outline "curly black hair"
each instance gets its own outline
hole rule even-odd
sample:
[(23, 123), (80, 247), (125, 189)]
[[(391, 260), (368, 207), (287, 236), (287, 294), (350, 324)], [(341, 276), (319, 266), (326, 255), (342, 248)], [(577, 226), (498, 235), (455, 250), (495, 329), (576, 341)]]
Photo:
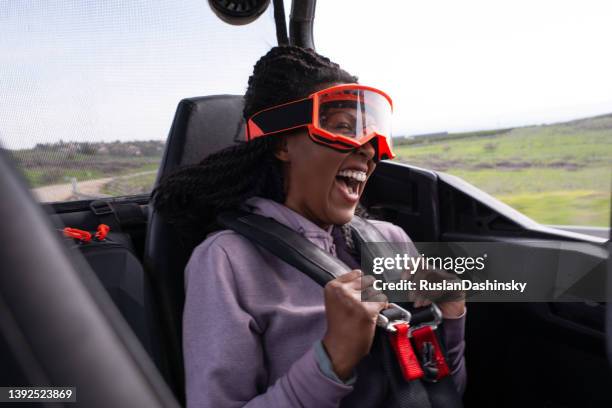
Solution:
[[(268, 198), (281, 203), (285, 201), (284, 185), (280, 162), (274, 155), (279, 140), (277, 136), (258, 138), (250, 142), (237, 144), (205, 157), (199, 164), (183, 167), (164, 177), (151, 194), (154, 207), (168, 222), (174, 225), (184, 241), (192, 246), (200, 242), (210, 233), (219, 228), (215, 222), (216, 215), (225, 210), (237, 208), (247, 199), (254, 196)], [(325, 84), (338, 83), (356, 83), (358, 79), (342, 69), (335, 63), (311, 50), (293, 46), (277, 46), (258, 60), (250, 77), (244, 99), (243, 117), (247, 118), (260, 110), (307, 96)]]

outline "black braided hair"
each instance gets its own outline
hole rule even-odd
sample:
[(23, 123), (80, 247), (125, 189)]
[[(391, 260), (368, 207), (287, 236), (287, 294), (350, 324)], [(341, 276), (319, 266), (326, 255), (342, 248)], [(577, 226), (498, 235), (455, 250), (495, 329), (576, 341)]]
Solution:
[[(253, 196), (268, 198), (281, 203), (285, 201), (284, 187), (280, 161), (274, 155), (279, 138), (275, 135), (235, 145), (212, 154), (202, 160), (199, 164), (183, 167), (164, 177), (151, 194), (154, 207), (168, 222), (174, 225), (185, 243), (191, 247), (205, 239), (207, 234), (218, 229), (215, 219), (219, 212), (239, 207), (244, 201)], [(357, 82), (357, 78), (344, 71), (335, 63), (311, 50), (293, 46), (279, 46), (273, 48), (256, 63), (248, 82), (243, 117), (247, 118), (263, 109), (308, 96), (325, 84)]]

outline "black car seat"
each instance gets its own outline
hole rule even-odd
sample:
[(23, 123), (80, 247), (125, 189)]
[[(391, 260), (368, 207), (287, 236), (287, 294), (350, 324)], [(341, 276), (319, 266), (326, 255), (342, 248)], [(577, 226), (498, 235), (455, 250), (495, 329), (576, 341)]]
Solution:
[[(182, 349), (182, 314), (184, 302), (184, 269), (193, 248), (188, 248), (179, 241), (175, 230), (149, 205), (149, 218), (144, 256), (144, 265), (150, 277), (158, 300), (160, 319), (162, 326), (162, 358), (160, 369), (179, 401), (185, 405), (184, 375)], [(242, 126), (243, 97), (234, 95), (217, 95), (184, 99), (179, 104), (170, 130), (161, 164), (158, 171), (156, 186), (163, 176), (182, 166), (199, 163), (204, 157), (235, 143), (235, 136)]]

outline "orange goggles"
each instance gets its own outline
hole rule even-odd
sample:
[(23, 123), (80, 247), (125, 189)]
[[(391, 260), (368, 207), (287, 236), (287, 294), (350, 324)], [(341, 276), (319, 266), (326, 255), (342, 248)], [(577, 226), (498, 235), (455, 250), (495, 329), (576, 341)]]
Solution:
[(342, 152), (349, 152), (373, 140), (377, 160), (390, 159), (395, 157), (392, 151), (391, 122), (393, 107), (391, 98), (385, 93), (375, 88), (354, 84), (344, 84), (317, 91), (306, 98), (265, 109), (248, 118), (246, 129), (246, 140), (250, 141), (256, 138), (303, 127), (307, 128), (309, 136), (314, 142)]

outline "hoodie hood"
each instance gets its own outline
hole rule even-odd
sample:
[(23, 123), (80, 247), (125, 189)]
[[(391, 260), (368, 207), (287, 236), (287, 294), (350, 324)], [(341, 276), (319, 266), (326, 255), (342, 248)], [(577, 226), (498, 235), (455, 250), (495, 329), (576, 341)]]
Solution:
[(334, 226), (330, 226), (327, 231), (321, 228), (303, 216), (293, 210), (282, 204), (266, 198), (258, 197), (251, 197), (245, 201), (242, 207), (245, 210), (256, 214), (271, 218), (281, 223), (295, 231), (324, 250), (336, 256), (336, 252), (332, 233)]

